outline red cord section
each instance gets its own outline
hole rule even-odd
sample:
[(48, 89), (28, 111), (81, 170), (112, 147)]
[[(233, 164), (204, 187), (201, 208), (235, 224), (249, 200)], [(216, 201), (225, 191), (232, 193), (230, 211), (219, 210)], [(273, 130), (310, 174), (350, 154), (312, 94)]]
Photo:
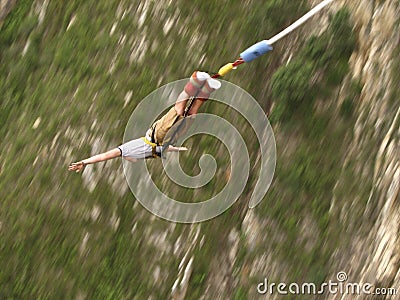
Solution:
[(244, 63), (245, 61), (241, 58), (240, 58), (236, 60), (233, 64), (234, 67), (236, 67)]

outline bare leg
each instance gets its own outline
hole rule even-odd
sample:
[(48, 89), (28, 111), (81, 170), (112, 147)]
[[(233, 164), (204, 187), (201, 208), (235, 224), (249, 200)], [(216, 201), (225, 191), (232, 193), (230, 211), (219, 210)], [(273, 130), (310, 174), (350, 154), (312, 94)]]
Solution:
[(221, 83), (215, 79), (209, 78), (201, 88), (198, 93), (197, 96), (198, 97), (194, 102), (190, 108), (188, 115), (193, 115), (197, 114), (198, 111), (204, 102), (209, 98), (210, 94), (221, 87)]
[(198, 111), (202, 105), (205, 101), (203, 100), (196, 99), (192, 105), (188, 113), (188, 117), (189, 116), (197, 114)]
[[(206, 99), (212, 91), (206, 88), (204, 91), (202, 90), (204, 85), (208, 86), (206, 81), (210, 79), (210, 75), (204, 72), (195, 71), (191, 76), (189, 82), (185, 85), (184, 90), (178, 97), (175, 105), (175, 109), (179, 115), (183, 116), (185, 111), (186, 106), (188, 99), (192, 96), (201, 96), (206, 92), (207, 94)], [(193, 111), (197, 111), (200, 107), (202, 105), (197, 102), (196, 107)]]
[(182, 116), (183, 116), (187, 102), (189, 98), (188, 94), (184, 91), (182, 91), (178, 97), (176, 102), (175, 105), (175, 109), (178, 114)]
[(78, 162), (71, 163), (71, 164), (68, 168), (69, 171), (74, 171), (79, 172), (84, 169), (84, 167), (88, 164), (92, 164), (112, 159), (121, 156), (121, 152), (118, 148), (114, 148), (114, 149), (108, 151), (91, 157)]

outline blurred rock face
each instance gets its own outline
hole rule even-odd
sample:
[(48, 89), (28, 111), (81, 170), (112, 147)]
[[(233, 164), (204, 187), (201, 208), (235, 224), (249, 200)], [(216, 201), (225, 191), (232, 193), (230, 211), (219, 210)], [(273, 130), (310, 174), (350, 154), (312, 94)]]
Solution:
[[(400, 156), (399, 129), (400, 111), (398, 93), (399, 84), (393, 76), (393, 71), (398, 65), (398, 46), (399, 36), (398, 25), (400, 13), (400, 7), (398, 1), (380, 1), (362, 0), (360, 1), (340, 1), (350, 8), (358, 35), (358, 50), (354, 52), (350, 62), (352, 76), (360, 78), (363, 85), (360, 100), (360, 108), (354, 134), (354, 141), (349, 147), (349, 160), (357, 161), (357, 166), (362, 177), (371, 176), (373, 180), (373, 185), (361, 225), (357, 232), (370, 231), (365, 239), (354, 238), (351, 248), (351, 255), (345, 255), (340, 258), (341, 253), (331, 261), (341, 261), (340, 265), (346, 266), (352, 274), (357, 274), (358, 280), (372, 282), (381, 286), (399, 286), (400, 282), (399, 265), (399, 234), (400, 208), (399, 204), (400, 174)], [(366, 151), (371, 151), (371, 157), (366, 162), (361, 159)], [(342, 211), (343, 219), (351, 218), (351, 212)]]
[[(332, 215), (336, 212), (339, 216), (338, 222), (343, 224), (343, 239), (349, 239), (349, 243), (338, 246), (329, 260), (330, 275), (326, 279), (335, 279), (338, 272), (345, 271), (348, 276), (348, 282), (367, 282), (379, 287), (400, 287), (399, 257), (400, 249), (399, 227), (400, 221), (400, 206), (399, 202), (400, 188), (400, 106), (396, 92), (400, 85), (393, 76), (394, 71), (398, 65), (398, 43), (400, 36), (398, 29), (400, 18), (400, 5), (397, 1), (349, 0), (335, 2), (331, 8), (331, 13), (344, 6), (349, 8), (357, 40), (358, 47), (353, 53), (349, 62), (351, 71), (339, 89), (338, 103), (342, 102), (345, 97), (342, 89), (355, 78), (360, 79), (361, 90), (355, 126), (348, 130), (353, 132), (354, 137), (348, 146), (343, 170), (351, 164), (360, 182), (372, 180), (372, 188), (365, 199), (355, 191), (352, 200), (340, 203), (340, 186), (346, 185), (346, 178), (338, 178), (331, 207)], [(246, 257), (240, 266), (231, 262), (223, 255), (219, 258), (224, 267), (210, 276), (208, 294), (217, 297), (229, 294), (232, 287), (245, 286), (249, 278), (258, 278), (263, 274), (271, 278), (277, 278), (282, 281), (290, 280), (290, 268), (285, 262), (278, 259), (273, 245), (285, 239), (285, 234), (272, 219), (259, 217), (252, 211), (247, 211), (240, 230), (245, 236)], [(299, 239), (306, 243), (317, 244), (318, 229), (311, 220), (304, 218), (299, 225), (302, 229)], [(361, 197), (367, 204), (362, 209), (360, 218), (354, 216)], [(353, 299), (353, 295), (338, 295), (328, 295), (327, 299)], [(258, 298), (257, 292), (250, 289), (247, 295), (251, 298)], [(264, 248), (261, 254), (251, 255), (258, 248)], [(285, 56), (293, 51), (288, 45)], [(234, 271), (238, 276), (225, 276)], [(217, 277), (221, 273), (226, 274), (223, 279)]]
[[(355, 113), (356, 123), (347, 129), (353, 138), (346, 148), (346, 159), (342, 169), (353, 168), (357, 182), (371, 181), (371, 188), (365, 198), (355, 191), (349, 195), (353, 198), (343, 200), (341, 187), (348, 184), (349, 178), (338, 177), (330, 209), (332, 220), (329, 230), (343, 236), (343, 240), (326, 260), (326, 268), (329, 274), (324, 280), (334, 279), (339, 271), (346, 271), (351, 282), (367, 282), (384, 287), (400, 287), (399, 257), (400, 249), (399, 233), (400, 213), (399, 199), (400, 181), (400, 154), (399, 133), (400, 112), (398, 94), (399, 85), (392, 73), (399, 66), (398, 59), (399, 24), (400, 14), (399, 1), (357, 0), (336, 0), (333, 5), (307, 25), (318, 32), (322, 23), (328, 24), (328, 15), (344, 6), (349, 8), (357, 40), (357, 47), (350, 60), (350, 72), (336, 93), (339, 106), (346, 96), (343, 91), (353, 78), (360, 80), (361, 92)], [(124, 264), (136, 260), (146, 260), (145, 271), (154, 279), (153, 290), (162, 289), (163, 294), (179, 300), (189, 296), (205, 299), (217, 298), (258, 299), (256, 285), (266, 277), (276, 281), (289, 282), (294, 279), (291, 273), (294, 264), (305, 266), (313, 262), (293, 261), (279, 246), (287, 240), (287, 233), (270, 211), (261, 216), (254, 210), (247, 210), (246, 199), (242, 199), (244, 205), (231, 214), (239, 217), (225, 228), (218, 221), (180, 227), (173, 223), (161, 223), (142, 209), (138, 203), (134, 204), (134, 219), (125, 222), (131, 224), (131, 235), (128, 239), (138, 239), (139, 255), (122, 259)], [(294, 246), (299, 245), (313, 259), (319, 252), (314, 249), (322, 248), (320, 236), (324, 234), (318, 225), (318, 220), (307, 215), (293, 221), (297, 229)], [(93, 192), (101, 178), (107, 178), (109, 184), (122, 195), (127, 194), (125, 182), (120, 170), (109, 171), (111, 163), (96, 169), (90, 169), (84, 173), (82, 182), (76, 182), (78, 187)], [(278, 65), (286, 64), (284, 59), (296, 53), (299, 40), (303, 41), (309, 29), (293, 32), (293, 37), (281, 41)], [(146, 35), (127, 38), (121, 35), (120, 46), (128, 41), (132, 44), (132, 56), (140, 63), (145, 57), (143, 49), (149, 48)], [(92, 244), (97, 234), (102, 237), (107, 230), (101, 226), (96, 233), (83, 231), (79, 254), (88, 257), (98, 249)], [(143, 16), (164, 11), (156, 6), (149, 6), (150, 1), (144, 1), (138, 6), (138, 28), (146, 27)], [(109, 146), (94, 134), (90, 138), (85, 126), (82, 142), (93, 145), (93, 154), (102, 151)], [(102, 220), (105, 209), (101, 205), (105, 200), (99, 197), (89, 212), (88, 219), (95, 223)], [(120, 235), (123, 230), (123, 212), (111, 213), (110, 222), (114, 236)], [(0, 0), (0, 23), (15, 5), (16, 0)], [(166, 22), (163, 31), (164, 35), (175, 36), (173, 22), (181, 17), (177, 11), (177, 17)], [(203, 61), (204, 57), (212, 56), (208, 48), (201, 51), (193, 51), (192, 61)], [(288, 140), (277, 129), (278, 147), (282, 147)], [(137, 96), (131, 90), (126, 93), (124, 107)], [(45, 121), (37, 118), (32, 128), (37, 129), (44, 125)], [(125, 14), (122, 3), (116, 14), (123, 20)], [(71, 138), (65, 147), (77, 147), (78, 142)], [(352, 299), (352, 295), (337, 295), (330, 298)], [(211, 243), (214, 247), (211, 255), (203, 255)], [(72, 26), (78, 17), (73, 15), (66, 30)], [(111, 27), (110, 36), (116, 34), (117, 22)], [(203, 39), (199, 31), (198, 35), (192, 33), (192, 39)], [(318, 273), (318, 270), (305, 270), (303, 274)], [(257, 73), (253, 81), (259, 85), (260, 77)], [(183, 32), (192, 30), (189, 25), (181, 28)], [(151, 36), (152, 48), (157, 49), (157, 44)], [(151, 77), (163, 76), (158, 69)], [(284, 191), (280, 190), (276, 199), (278, 203)], [(89, 121), (96, 127), (96, 119), (88, 117)], [(248, 66), (251, 73), (257, 62)], [(294, 198), (290, 205), (295, 206), (298, 199)], [(228, 55), (235, 55), (234, 51), (227, 49)], [(68, 137), (70, 133), (69, 127), (64, 134)], [(194, 291), (201, 295), (187, 295)], [(47, 1), (36, 1), (43, 6)], [(313, 5), (321, 1), (308, 1)], [(144, 253), (148, 253), (146, 259), (141, 258)], [(184, 70), (179, 70), (179, 76), (183, 75)], [(103, 124), (112, 123), (108, 118)], [(355, 210), (361, 210), (361, 214), (355, 214)], [(283, 1), (286, 7), (289, 1)], [(103, 129), (96, 134), (103, 134)], [(114, 248), (108, 251), (113, 254)], [(146, 288), (152, 285), (147, 282)]]
[[(400, 188), (400, 106), (397, 91), (400, 85), (393, 76), (398, 65), (398, 43), (400, 36), (398, 29), (400, 18), (400, 5), (397, 1), (350, 0), (346, 1), (336, 1), (330, 9), (334, 11), (344, 6), (349, 7), (357, 39), (358, 48), (354, 51), (350, 60), (350, 73), (342, 86), (346, 86), (354, 78), (359, 79), (362, 87), (355, 128), (348, 128), (353, 131), (354, 139), (348, 146), (346, 160), (343, 170), (351, 164), (360, 180), (372, 179), (372, 188), (369, 192), (368, 199), (364, 199), (367, 203), (360, 219), (355, 220), (355, 213), (360, 196), (355, 191), (353, 200), (344, 204), (340, 202), (340, 187), (349, 179), (339, 178), (335, 189), (336, 199), (332, 200), (331, 212), (337, 212), (350, 240), (349, 244), (337, 248), (329, 261), (330, 278), (336, 278), (336, 273), (345, 270), (351, 282), (368, 282), (379, 287), (398, 287), (400, 283), (399, 261), (400, 245), (399, 225), (400, 221), (400, 206), (399, 202)], [(261, 244), (267, 244), (264, 234), (273, 226), (275, 233), (271, 239), (279, 238), (279, 228), (265, 220), (258, 219), (253, 213), (248, 212), (241, 228), (246, 232), (249, 249)], [(275, 250), (268, 246), (264, 254), (255, 258), (249, 273), (267, 274), (271, 277), (276, 277), (283, 281), (291, 275), (285, 272), (285, 266), (276, 263), (270, 255)], [(332, 299), (352, 299), (353, 295), (333, 295), (326, 297)], [(307, 225), (306, 232), (310, 233), (314, 232), (312, 226)], [(339, 102), (344, 100), (345, 95), (339, 94)]]
[(14, 5), (15, 5), (16, 1), (17, 0), (0, 0), (0, 22), (6, 17), (11, 10)]

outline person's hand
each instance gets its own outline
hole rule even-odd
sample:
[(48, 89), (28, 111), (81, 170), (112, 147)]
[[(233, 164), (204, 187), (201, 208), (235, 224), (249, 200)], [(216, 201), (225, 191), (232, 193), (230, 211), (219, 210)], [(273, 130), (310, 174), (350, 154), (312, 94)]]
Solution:
[(85, 168), (85, 163), (84, 165), (83, 161), (79, 161), (81, 162), (75, 162), (70, 164), (68, 168), (69, 171), (73, 171), (77, 172), (77, 173), (81, 171)]
[(189, 149), (185, 147), (177, 147), (170, 145), (168, 149), (168, 151), (180, 152), (181, 151), (186, 151)]

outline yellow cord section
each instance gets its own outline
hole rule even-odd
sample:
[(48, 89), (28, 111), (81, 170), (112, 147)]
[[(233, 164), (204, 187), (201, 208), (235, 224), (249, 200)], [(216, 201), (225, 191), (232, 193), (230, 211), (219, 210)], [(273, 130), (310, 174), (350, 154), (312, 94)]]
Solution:
[(228, 73), (233, 70), (234, 66), (233, 68), (233, 63), (229, 63), (223, 66), (219, 69), (218, 73), (220, 76), (224, 76)]

